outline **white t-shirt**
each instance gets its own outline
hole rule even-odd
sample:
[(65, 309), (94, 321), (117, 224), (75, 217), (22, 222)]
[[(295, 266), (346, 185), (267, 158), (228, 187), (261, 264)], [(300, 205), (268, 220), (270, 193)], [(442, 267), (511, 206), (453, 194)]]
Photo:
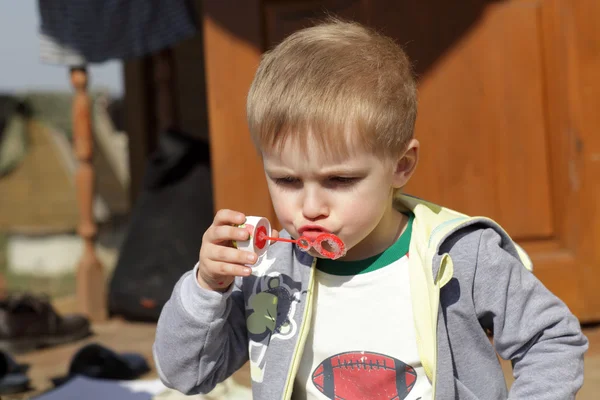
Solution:
[[(360, 399), (429, 400), (431, 396), (431, 385), (422, 367), (418, 354), (414, 325), (408, 274), (408, 253), (412, 223), (412, 215), (408, 227), (398, 241), (381, 255), (357, 262), (326, 262), (325, 268), (317, 266), (315, 281), (315, 307), (299, 370), (295, 380), (293, 399), (333, 399), (356, 400)], [(336, 275), (335, 273), (347, 273), (358, 268), (362, 272), (350, 275)]]

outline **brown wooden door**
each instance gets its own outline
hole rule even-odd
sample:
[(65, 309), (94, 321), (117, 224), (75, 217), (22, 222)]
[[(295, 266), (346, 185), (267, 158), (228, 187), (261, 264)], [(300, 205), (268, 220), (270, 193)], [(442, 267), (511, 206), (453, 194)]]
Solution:
[[(406, 44), (420, 75), (419, 114), (415, 133), (422, 143), (422, 158), (416, 174), (406, 191), (472, 215), (486, 215), (496, 220), (528, 251), (534, 262), (535, 274), (584, 321), (600, 316), (600, 310), (592, 306), (597, 295), (586, 280), (600, 281), (598, 251), (585, 243), (589, 240), (600, 244), (598, 233), (598, 178), (585, 173), (586, 166), (594, 161), (585, 158), (584, 150), (598, 134), (598, 125), (588, 130), (578, 124), (581, 102), (578, 98), (581, 85), (576, 76), (580, 54), (577, 50), (577, 38), (575, 19), (565, 1), (534, 1), (474, 2), (456, 10), (436, 8), (443, 2), (428, 1), (403, 7), (394, 1), (373, 2), (383, 7), (373, 12), (371, 22)], [(597, 2), (587, 1), (589, 11), (598, 11)], [(598, 74), (589, 82), (598, 86)], [(600, 39), (597, 34), (580, 40)], [(582, 26), (587, 16), (579, 15)], [(423, 25), (434, 28), (423, 31)]]
[[(584, 321), (600, 319), (600, 210), (600, 187), (598, 175), (600, 171), (600, 77), (600, 35), (593, 16), (600, 15), (600, 1), (582, 0), (575, 5), (566, 0), (470, 1), (459, 5), (445, 0), (401, 1), (331, 0), (327, 1), (274, 1), (252, 2), (258, 11), (245, 20), (246, 28), (253, 27), (251, 39), (235, 33), (240, 30), (223, 11), (232, 1), (221, 2), (205, 1), (206, 21), (205, 30), (209, 112), (214, 163), (217, 207), (249, 207), (273, 218), (266, 191), (262, 183), (255, 188), (244, 187), (245, 196), (239, 197), (239, 179), (263, 181), (259, 159), (251, 153), (235, 153), (244, 167), (235, 172), (229, 148), (233, 139), (249, 147), (243, 112), (243, 103), (261, 51), (322, 15), (323, 9), (368, 24), (395, 38), (407, 51), (414, 61), (420, 82), (420, 102), (416, 133), (422, 144), (422, 156), (416, 175), (407, 188), (408, 192), (472, 215), (486, 215), (498, 221), (531, 255), (535, 265), (535, 274)], [(243, 72), (227, 82), (223, 71)], [(225, 109), (224, 104), (235, 105), (235, 110)]]

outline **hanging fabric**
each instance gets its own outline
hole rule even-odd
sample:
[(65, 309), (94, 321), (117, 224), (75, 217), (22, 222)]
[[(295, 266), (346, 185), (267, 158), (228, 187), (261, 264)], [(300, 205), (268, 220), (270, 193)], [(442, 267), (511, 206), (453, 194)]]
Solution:
[(40, 16), (40, 58), (45, 63), (73, 66), (80, 66), (92, 63), (99, 63), (115, 59), (126, 59), (147, 55), (171, 46), (194, 35), (198, 31), (193, 8), (188, 0), (55, 0), (38, 0), (38, 8)]

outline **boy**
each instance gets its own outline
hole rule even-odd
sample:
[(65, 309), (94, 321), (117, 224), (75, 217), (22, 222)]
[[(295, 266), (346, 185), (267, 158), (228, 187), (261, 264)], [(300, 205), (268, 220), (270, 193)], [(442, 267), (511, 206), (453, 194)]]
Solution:
[[(281, 237), (315, 236), (328, 231), (343, 239), (348, 253), (337, 261), (323, 259), (315, 252), (304, 253), (290, 243), (275, 243), (259, 261), (255, 254), (235, 249), (231, 241), (248, 239), (248, 231), (238, 227), (246, 218), (238, 211), (220, 210), (203, 238), (198, 265), (180, 279), (158, 322), (154, 353), (159, 374), (166, 385), (187, 393), (206, 393), (250, 360), (254, 399), (517, 399), (573, 399), (583, 380), (583, 356), (588, 344), (574, 315), (533, 276), (528, 257), (495, 222), (484, 218), (473, 218), (400, 193), (416, 168), (420, 143), (412, 137), (417, 105), (416, 86), (407, 57), (391, 40), (355, 23), (333, 21), (296, 32), (264, 55), (249, 93), (247, 107), (250, 131), (261, 156), (274, 209), (284, 230)], [(515, 381), (509, 394), (496, 354), (513, 362)], [(486, 333), (494, 333), (493, 345)]]

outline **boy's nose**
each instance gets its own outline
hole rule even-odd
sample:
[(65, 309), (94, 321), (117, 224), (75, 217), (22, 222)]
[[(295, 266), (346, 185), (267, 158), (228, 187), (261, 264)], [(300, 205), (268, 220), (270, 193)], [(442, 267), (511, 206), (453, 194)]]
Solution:
[(302, 211), (305, 218), (311, 220), (320, 219), (320, 217), (324, 217), (328, 216), (329, 208), (326, 203), (326, 199), (315, 190), (308, 190), (305, 194)]

